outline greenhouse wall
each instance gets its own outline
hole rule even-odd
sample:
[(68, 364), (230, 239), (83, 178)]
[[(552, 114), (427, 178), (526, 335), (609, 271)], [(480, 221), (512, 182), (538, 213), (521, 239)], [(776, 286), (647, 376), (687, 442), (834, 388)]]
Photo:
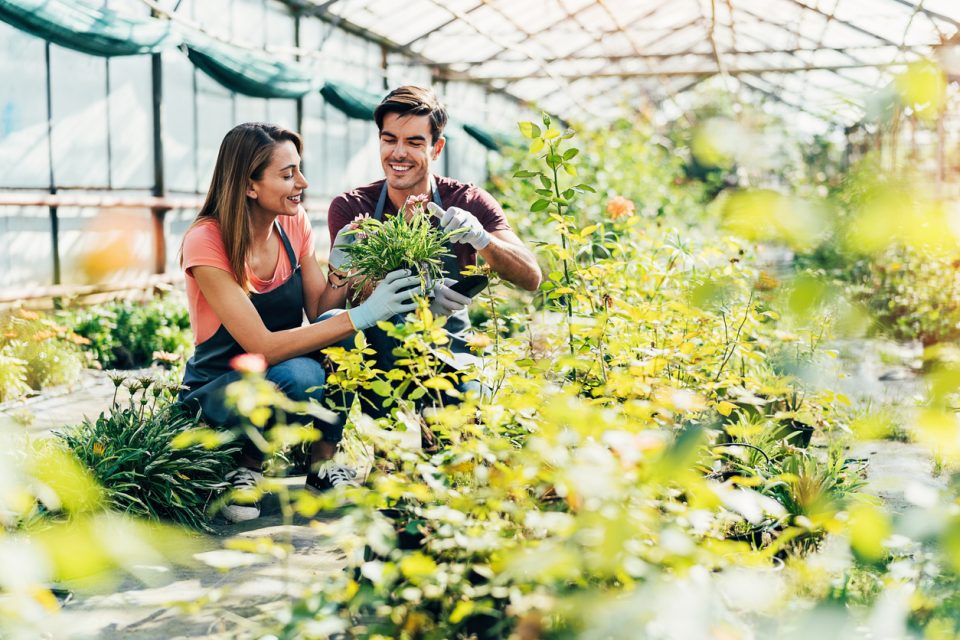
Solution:
[[(167, 211), (162, 221), (166, 232), (166, 270), (176, 271), (180, 240), (207, 188), (222, 136), (234, 125), (246, 121), (269, 121), (300, 131), (305, 139), (304, 170), (310, 184), (306, 205), (317, 232), (318, 255), (323, 255), (328, 241), (325, 224), (328, 201), (339, 192), (381, 178), (375, 123), (346, 117), (314, 90), (300, 100), (254, 98), (233, 92), (201, 72), (180, 49), (166, 49), (159, 56), (162, 79), (162, 193), (155, 189), (152, 55), (105, 58), (86, 54), (49, 43), (0, 21), (0, 182), (0, 192), (26, 199), (77, 194), (142, 198), (159, 195), (191, 201), (192, 206)], [(294, 17), (287, 5), (277, 0), (182, 0), (176, 12), (212, 35), (252, 48), (276, 52), (295, 48), (299, 28), (299, 49), (320, 52), (314, 69), (321, 81), (339, 81), (379, 95), (387, 88), (407, 83), (430, 84), (433, 70), (393, 51), (386, 57), (381, 46), (314, 17)], [(90, 274), (76, 267), (92, 244), (104, 240), (105, 227), (122, 219), (138, 258), (108, 276), (115, 281), (155, 271), (149, 207), (55, 207), (60, 261), (59, 278), (55, 277), (51, 233), (54, 224), (49, 206), (0, 206), (0, 265), (9, 288), (90, 282)], [(435, 170), (458, 179), (482, 184), (486, 178), (488, 150), (451, 124), (446, 150)], [(488, 115), (486, 91), (475, 84), (435, 83), (454, 120), (486, 124)], [(146, 5), (136, 0), (109, 0), (104, 6), (150, 15)], [(507, 102), (499, 98), (497, 113), (502, 119)]]

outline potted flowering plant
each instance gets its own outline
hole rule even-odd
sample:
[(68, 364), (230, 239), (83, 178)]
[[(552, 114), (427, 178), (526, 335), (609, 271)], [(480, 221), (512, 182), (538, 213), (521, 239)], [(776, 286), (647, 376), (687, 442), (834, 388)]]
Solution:
[(348, 233), (355, 235), (355, 241), (344, 247), (348, 257), (347, 268), (357, 273), (357, 288), (365, 290), (396, 269), (408, 269), (414, 274), (419, 275), (425, 292), (432, 282), (442, 277), (442, 258), (447, 255), (446, 244), (451, 235), (432, 225), (424, 204), (430, 199), (424, 195), (410, 197), (398, 213), (383, 221), (373, 219), (366, 215), (359, 217), (351, 223)]

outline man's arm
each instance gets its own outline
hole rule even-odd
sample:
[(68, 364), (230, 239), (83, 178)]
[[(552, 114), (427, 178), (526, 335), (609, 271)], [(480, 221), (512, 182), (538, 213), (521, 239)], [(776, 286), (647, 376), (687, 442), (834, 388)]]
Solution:
[(485, 248), (478, 251), (478, 255), (482, 257), (500, 277), (528, 291), (537, 291), (542, 279), (542, 272), (533, 254), (513, 231), (508, 230), (490, 231), (490, 241)]

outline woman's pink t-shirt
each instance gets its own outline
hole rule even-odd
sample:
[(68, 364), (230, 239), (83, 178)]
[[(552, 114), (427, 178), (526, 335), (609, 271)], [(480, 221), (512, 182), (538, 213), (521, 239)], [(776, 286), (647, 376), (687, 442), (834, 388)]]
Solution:
[[(210, 219), (194, 226), (188, 230), (184, 237), (182, 254), (189, 314), (196, 344), (200, 344), (214, 335), (222, 324), (220, 319), (209, 305), (191, 271), (194, 266), (212, 266), (233, 273), (224, 245), (218, 221)], [(281, 216), (277, 218), (300, 262), (314, 251), (313, 231), (305, 212), (301, 210), (296, 216)], [(247, 267), (247, 275), (255, 293), (264, 293), (280, 286), (294, 274), (279, 234), (274, 233), (275, 241), (280, 244), (279, 256), (272, 278), (265, 280), (258, 277)]]

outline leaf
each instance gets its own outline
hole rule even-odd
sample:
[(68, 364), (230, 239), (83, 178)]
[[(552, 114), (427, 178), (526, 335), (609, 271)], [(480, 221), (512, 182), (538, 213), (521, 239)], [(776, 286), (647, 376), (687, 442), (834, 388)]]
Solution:
[(589, 225), (581, 230), (579, 234), (580, 238), (585, 238), (594, 232), (600, 226), (594, 223), (593, 225)]
[(519, 178), (527, 178), (534, 177), (541, 174), (537, 172), (526, 170), (519, 170), (514, 173), (512, 177)]
[(596, 193), (596, 189), (591, 186), (587, 184), (582, 183), (575, 186), (577, 187), (574, 188), (580, 189), (584, 191), (592, 193)]
[(551, 189), (553, 186), (553, 181), (545, 175), (540, 174), (540, 179), (541, 183), (545, 189)]
[(577, 176), (577, 170), (575, 166), (571, 164), (564, 162), (562, 165), (567, 174), (571, 176)]
[(531, 144), (529, 150), (531, 154), (536, 154), (543, 150), (545, 144), (543, 138), (535, 138)]
[(564, 161), (568, 161), (572, 159), (578, 155), (579, 149), (575, 148), (571, 148), (564, 152), (563, 157)]
[(443, 391), (449, 391), (453, 389), (453, 385), (448, 378), (437, 376), (424, 381), (423, 385), (428, 388)]
[(371, 390), (378, 395), (382, 397), (389, 397), (392, 393), (392, 388), (390, 384), (386, 381), (382, 380), (374, 380), (370, 385)]
[(550, 127), (543, 133), (543, 137), (548, 140), (553, 139), (560, 137), (561, 133), (558, 129)]
[(716, 409), (722, 416), (726, 417), (730, 415), (738, 406), (728, 401), (722, 401), (717, 404)]
[(540, 137), (540, 128), (535, 124), (529, 121), (517, 123), (521, 133), (524, 137), (531, 139)]
[(541, 198), (533, 203), (530, 208), (530, 212), (537, 212), (542, 211), (548, 208), (551, 203), (547, 200)]

